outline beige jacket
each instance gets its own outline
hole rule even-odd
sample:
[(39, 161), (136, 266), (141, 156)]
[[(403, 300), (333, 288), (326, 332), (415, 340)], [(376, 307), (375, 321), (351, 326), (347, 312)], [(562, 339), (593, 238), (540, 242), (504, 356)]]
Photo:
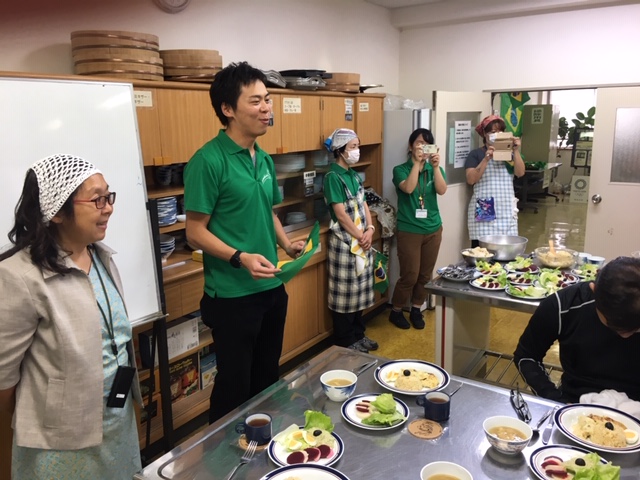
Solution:
[[(103, 383), (101, 317), (89, 278), (67, 258), (66, 263), (73, 271), (66, 275), (41, 270), (33, 264), (28, 251), (23, 250), (0, 263), (0, 372), (0, 390), (16, 386), (16, 405), (12, 423), (17, 445), (30, 448), (75, 450), (102, 443)], [(122, 286), (118, 272), (111, 259), (113, 251), (102, 244), (96, 244), (96, 249), (122, 297)], [(135, 400), (141, 401), (137, 375), (132, 388)], [(134, 359), (133, 344), (129, 342), (128, 349), (130, 358)]]

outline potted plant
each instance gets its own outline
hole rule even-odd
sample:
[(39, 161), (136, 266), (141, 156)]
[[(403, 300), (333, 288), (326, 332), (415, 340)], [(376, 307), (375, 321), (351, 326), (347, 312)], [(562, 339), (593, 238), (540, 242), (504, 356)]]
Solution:
[(569, 127), (566, 117), (561, 117), (559, 120), (558, 136), (560, 137), (560, 147), (566, 139), (566, 146), (573, 145), (575, 140), (576, 129), (593, 129), (595, 124), (595, 119), (596, 107), (594, 106), (588, 110), (586, 114), (579, 112), (576, 113), (576, 117), (572, 120), (573, 126)]

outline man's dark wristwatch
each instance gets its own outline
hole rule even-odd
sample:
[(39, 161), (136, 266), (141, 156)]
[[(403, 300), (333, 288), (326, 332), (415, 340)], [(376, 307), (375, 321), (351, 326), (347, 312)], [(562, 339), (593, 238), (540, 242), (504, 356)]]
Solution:
[(240, 258), (240, 254), (245, 253), (239, 250), (237, 250), (232, 256), (229, 261), (231, 265), (235, 268), (240, 268), (242, 267), (242, 263)]

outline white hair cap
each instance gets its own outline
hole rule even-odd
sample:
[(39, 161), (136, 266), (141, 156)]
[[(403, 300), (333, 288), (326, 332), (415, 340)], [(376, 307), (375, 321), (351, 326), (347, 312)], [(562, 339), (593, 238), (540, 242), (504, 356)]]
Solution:
[(352, 130), (344, 128), (339, 128), (334, 131), (325, 142), (325, 145), (329, 151), (334, 151), (348, 144), (352, 140), (358, 138), (357, 134)]
[(87, 178), (97, 173), (101, 173), (93, 164), (79, 157), (66, 154), (57, 154), (39, 160), (30, 167), (36, 175), (39, 189), (39, 195), (40, 207), (44, 222), (48, 223), (59, 211), (70, 196)]

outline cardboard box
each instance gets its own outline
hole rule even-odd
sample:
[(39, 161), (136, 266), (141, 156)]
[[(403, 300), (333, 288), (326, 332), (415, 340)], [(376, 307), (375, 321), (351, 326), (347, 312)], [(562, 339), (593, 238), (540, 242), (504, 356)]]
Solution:
[(494, 147), (493, 160), (502, 161), (512, 161), (513, 133), (503, 132), (496, 132), (496, 139), (492, 146)]
[[(168, 354), (169, 360), (197, 347), (199, 344), (198, 319), (185, 317), (170, 323), (170, 327), (167, 330), (167, 338)], [(139, 334), (139, 351), (143, 368), (151, 368), (151, 355), (152, 329)], [(154, 366), (158, 366), (157, 346)]]
[(170, 389), (172, 402), (178, 401), (199, 391), (200, 380), (199, 371), (199, 354), (197, 352), (169, 364)]
[(205, 356), (200, 357), (200, 375), (201, 383), (200, 388), (203, 390), (215, 382), (215, 376), (217, 372), (217, 364), (215, 352), (210, 354)]

